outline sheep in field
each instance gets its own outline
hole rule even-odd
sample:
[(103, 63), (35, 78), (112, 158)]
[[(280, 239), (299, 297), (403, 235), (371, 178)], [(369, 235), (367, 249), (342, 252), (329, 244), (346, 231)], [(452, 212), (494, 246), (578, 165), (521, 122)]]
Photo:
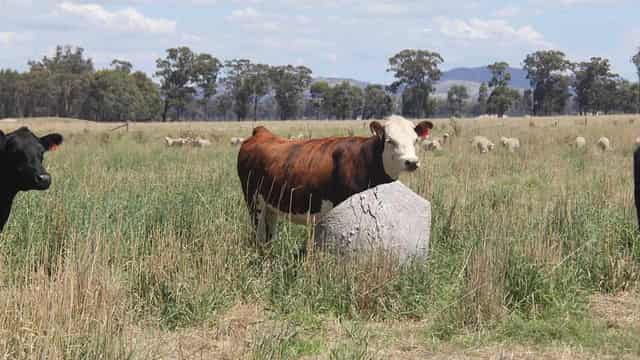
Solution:
[(520, 148), (520, 142), (518, 138), (508, 138), (503, 136), (500, 140), (501, 140), (502, 145), (507, 148), (510, 152), (514, 152)]
[(439, 138), (435, 138), (437, 139), (423, 141), (422, 145), (424, 150), (429, 151), (441, 151), (442, 149), (442, 142)]
[(232, 137), (230, 140), (230, 144), (233, 146), (238, 146), (242, 144), (245, 139), (241, 137)]
[(601, 137), (597, 142), (596, 144), (599, 149), (604, 152), (604, 151), (608, 151), (611, 150), (611, 147), (609, 139), (605, 137)]
[(581, 148), (585, 146), (586, 146), (586, 140), (584, 137), (580, 136), (576, 137), (574, 144), (577, 148)]
[(472, 139), (471, 143), (473, 147), (477, 148), (480, 153), (483, 154), (493, 150), (495, 146), (489, 139), (483, 136), (474, 136)]

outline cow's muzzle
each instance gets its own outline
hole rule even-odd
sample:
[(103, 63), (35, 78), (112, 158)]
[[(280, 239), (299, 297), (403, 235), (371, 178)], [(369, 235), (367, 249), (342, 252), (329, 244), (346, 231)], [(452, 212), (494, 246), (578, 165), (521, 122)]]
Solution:
[(50, 187), (51, 183), (51, 177), (49, 174), (45, 173), (43, 174), (37, 175), (35, 178), (35, 184), (36, 190), (46, 190)]
[(420, 165), (418, 161), (407, 160), (406, 162), (405, 160), (405, 167), (409, 172), (417, 170)]

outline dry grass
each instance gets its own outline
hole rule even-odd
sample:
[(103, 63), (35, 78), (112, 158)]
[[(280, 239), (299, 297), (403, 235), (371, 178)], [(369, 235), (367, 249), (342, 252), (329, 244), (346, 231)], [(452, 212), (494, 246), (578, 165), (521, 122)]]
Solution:
[[(416, 174), (403, 177), (402, 181), (433, 204), (433, 224), (430, 262), (399, 269), (378, 258), (344, 265), (329, 254), (316, 253), (301, 261), (296, 250), (308, 241), (309, 229), (284, 223), (270, 253), (264, 256), (250, 244), (251, 232), (235, 172), (236, 149), (227, 143), (230, 136), (248, 136), (255, 123), (211, 123), (131, 124), (129, 131), (109, 131), (118, 125), (63, 119), (34, 119), (0, 123), (3, 132), (26, 124), (38, 133), (60, 131), (68, 140), (59, 151), (46, 157), (55, 182), (48, 192), (20, 194), (0, 246), (0, 356), (7, 358), (324, 358), (458, 358), (462, 359), (579, 358), (639, 358), (638, 295), (633, 292), (639, 276), (640, 254), (632, 195), (631, 156), (640, 128), (640, 116), (614, 116), (583, 119), (578, 117), (436, 120), (435, 134), (455, 134), (442, 153), (421, 153), (423, 166)], [(304, 133), (314, 136), (368, 134), (368, 121), (290, 121), (264, 123), (280, 135)], [(523, 150), (513, 155), (502, 149), (480, 156), (467, 142), (474, 135), (485, 135), (496, 142), (500, 136), (519, 137)], [(211, 139), (215, 146), (203, 149), (170, 149), (163, 146), (162, 137), (194, 134)], [(607, 135), (614, 149), (606, 154), (595, 150), (595, 140)], [(568, 145), (578, 134), (587, 138), (588, 146), (582, 151)]]

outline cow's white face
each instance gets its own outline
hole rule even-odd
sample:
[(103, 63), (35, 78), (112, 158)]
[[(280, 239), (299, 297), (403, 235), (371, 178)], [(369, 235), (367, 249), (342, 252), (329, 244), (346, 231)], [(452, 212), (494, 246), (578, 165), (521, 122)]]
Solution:
[(372, 132), (384, 141), (384, 148), (382, 157), (384, 170), (390, 178), (397, 179), (402, 171), (414, 171), (420, 166), (418, 158), (416, 154), (416, 145), (420, 139), (428, 136), (429, 131), (434, 125), (430, 122), (426, 121), (422, 122), (416, 126), (410, 121), (398, 116), (391, 116), (382, 126), (377, 122), (372, 122), (370, 125)]

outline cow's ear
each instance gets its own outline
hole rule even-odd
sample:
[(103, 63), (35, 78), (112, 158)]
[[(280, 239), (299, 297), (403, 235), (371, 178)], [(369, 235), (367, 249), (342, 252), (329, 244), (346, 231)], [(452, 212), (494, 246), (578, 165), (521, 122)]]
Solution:
[(6, 143), (6, 136), (1, 130), (0, 132), (0, 151), (4, 151)]
[(385, 132), (384, 128), (379, 122), (375, 121), (374, 121), (370, 123), (370, 129), (372, 133), (372, 135), (378, 136), (382, 141), (385, 137)]
[(40, 138), (41, 143), (47, 151), (52, 151), (62, 144), (63, 140), (63, 136), (57, 133), (52, 133), (54, 134), (49, 134)]
[(424, 122), (420, 122), (415, 128), (415, 131), (420, 138), (425, 138), (429, 136), (430, 129), (432, 129), (434, 124), (429, 121), (422, 121)]

